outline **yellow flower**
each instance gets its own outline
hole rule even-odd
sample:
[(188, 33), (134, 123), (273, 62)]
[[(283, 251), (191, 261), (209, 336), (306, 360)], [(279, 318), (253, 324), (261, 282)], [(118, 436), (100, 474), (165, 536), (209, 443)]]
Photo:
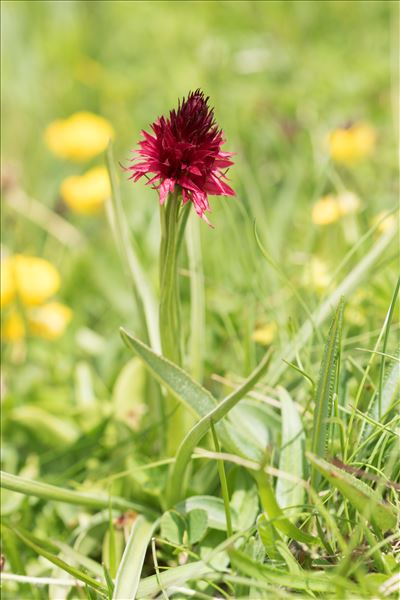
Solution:
[(332, 223), (338, 220), (341, 216), (341, 210), (336, 198), (330, 194), (319, 199), (314, 205), (312, 209), (312, 220), (314, 224), (320, 225), (324, 225)]
[(76, 161), (84, 161), (90, 159), (105, 150), (110, 140), (114, 135), (114, 131), (110, 123), (102, 117), (89, 112), (78, 112), (63, 120), (57, 120), (51, 123), (47, 128), (44, 135), (47, 144), (51, 151), (59, 157)]
[(14, 342), (18, 341), (24, 337), (25, 333), (25, 329), (24, 322), (20, 314), (13, 310), (5, 319), (2, 325), (1, 330), (1, 338), (7, 341)]
[(1, 267), (2, 274), (1, 283), (1, 292), (2, 306), (9, 304), (17, 296), (22, 303), (28, 306), (40, 304), (46, 300), (58, 290), (60, 285), (60, 277), (58, 272), (54, 266), (46, 260), (38, 257), (21, 255), (15, 255), (3, 259)]
[(12, 257), (15, 277), (16, 290), (22, 303), (26, 305), (36, 305), (40, 304), (57, 292), (60, 286), (60, 276), (57, 270), (51, 263), (44, 259), (39, 257), (20, 255), (16, 255)]
[(329, 151), (333, 160), (340, 163), (351, 165), (368, 156), (373, 152), (376, 142), (376, 131), (368, 123), (359, 122), (345, 128), (340, 128), (333, 131), (329, 134), (328, 141)]
[(94, 214), (100, 211), (104, 203), (111, 193), (109, 177), (105, 167), (95, 167), (81, 176), (71, 176), (65, 179), (61, 186), (61, 194), (66, 204), (74, 211), (81, 214)]
[(357, 195), (348, 191), (346, 191), (336, 196), (332, 194), (330, 194), (319, 199), (314, 205), (312, 209), (312, 221), (318, 225), (326, 225), (334, 222), (338, 220), (343, 216), (356, 213), (360, 207), (360, 200)]
[(70, 308), (58, 302), (50, 302), (30, 312), (30, 314), (28, 318), (30, 331), (34, 334), (49, 340), (53, 340), (63, 335), (66, 328), (72, 317), (72, 312)]
[(377, 231), (380, 233), (384, 233), (395, 227), (397, 220), (395, 214), (391, 214), (387, 211), (382, 211), (376, 215), (372, 220), (372, 225), (377, 225)]
[(275, 339), (277, 332), (277, 326), (275, 322), (271, 322), (269, 323), (257, 326), (252, 335), (252, 340), (253, 340), (261, 345), (266, 346), (270, 344)]
[(324, 291), (329, 285), (331, 279), (328, 268), (325, 262), (316, 256), (312, 256), (305, 270), (305, 281), (306, 285), (311, 285), (316, 291), (320, 292)]
[(1, 260), (1, 267), (0, 302), (0, 306), (4, 307), (10, 304), (13, 300), (15, 296), (15, 289), (14, 278), (12, 268), (12, 260), (10, 257), (6, 257)]
[(354, 193), (349, 191), (345, 191), (337, 196), (337, 201), (341, 215), (342, 216), (349, 214), (353, 214), (357, 213), (360, 208), (361, 204), (359, 197)]

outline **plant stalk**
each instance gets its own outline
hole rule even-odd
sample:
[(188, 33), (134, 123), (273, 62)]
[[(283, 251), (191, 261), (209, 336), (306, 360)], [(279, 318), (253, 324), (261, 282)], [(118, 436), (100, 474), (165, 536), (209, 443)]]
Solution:
[[(181, 209), (180, 192), (178, 190), (169, 194), (165, 204), (160, 207), (161, 225), (160, 266), (160, 303), (159, 314), (162, 355), (180, 367), (182, 361), (178, 269), (178, 259), (182, 236), (182, 228), (186, 227), (187, 207)], [(166, 452), (168, 456), (174, 455), (185, 432), (187, 418), (184, 407), (167, 391), (166, 398)]]

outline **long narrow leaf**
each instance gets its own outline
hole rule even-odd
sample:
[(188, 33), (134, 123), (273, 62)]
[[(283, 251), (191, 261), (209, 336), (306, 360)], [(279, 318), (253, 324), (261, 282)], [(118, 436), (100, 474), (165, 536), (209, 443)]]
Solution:
[(189, 217), (186, 229), (186, 244), (188, 256), (190, 273), (190, 336), (189, 346), (190, 362), (190, 371), (192, 375), (196, 380), (201, 381), (203, 377), (203, 363), (205, 348), (205, 311), (204, 280), (200, 240), (199, 221), (194, 213)]
[(268, 477), (262, 470), (252, 473), (258, 484), (260, 500), (263, 508), (268, 517), (276, 529), (295, 540), (309, 544), (317, 543), (318, 539), (297, 528), (285, 515), (278, 503), (273, 489)]
[(150, 522), (140, 515), (135, 521), (132, 527), (130, 535), (117, 572), (113, 596), (113, 600), (134, 600), (137, 596), (137, 592), (144, 560), (147, 549), (154, 531), (158, 525), (158, 521)]
[[(281, 403), (282, 423), (282, 432), (281, 447), (279, 463), (279, 470), (288, 473), (300, 479), (303, 479), (303, 463), (305, 443), (305, 436), (302, 423), (292, 398), (284, 388), (279, 388), (278, 391)], [(279, 477), (277, 482), (276, 493), (277, 499), (282, 509), (292, 506), (301, 506), (304, 500), (304, 488), (286, 478)], [(292, 510), (289, 514), (293, 514)]]
[(341, 469), (316, 456), (311, 453), (307, 453), (306, 456), (313, 466), (335, 487), (342, 493), (363, 517), (371, 519), (383, 532), (395, 527), (397, 519), (395, 509), (390, 504), (383, 502), (371, 488), (367, 484)]
[(138, 587), (137, 596), (139, 598), (151, 598), (161, 591), (160, 582), (163, 589), (168, 590), (169, 587), (181, 585), (189, 580), (199, 579), (204, 577), (212, 570), (210, 566), (203, 561), (196, 561), (180, 566), (171, 568), (161, 573), (147, 577), (141, 580)]
[(110, 144), (106, 153), (106, 161), (110, 179), (112, 194), (111, 201), (107, 205), (107, 210), (111, 226), (113, 230), (114, 236), (120, 252), (125, 262), (133, 284), (140, 314), (145, 318), (146, 330), (150, 342), (155, 351), (160, 351), (161, 346), (158, 323), (159, 319), (158, 314), (158, 307), (151, 288), (145, 276), (144, 271), (130, 241), (126, 220), (123, 210), (120, 194), (118, 179), (115, 171), (112, 145)]
[(162, 356), (156, 353), (149, 347), (130, 333), (123, 329), (120, 329), (122, 338), (128, 347), (138, 356), (142, 359), (146, 366), (159, 383), (163, 385), (197, 417), (202, 417), (208, 414), (216, 405), (216, 400), (208, 391), (195, 381), (182, 369)]
[(117, 497), (111, 497), (98, 493), (94, 494), (83, 492), (79, 492), (56, 486), (39, 482), (1, 471), (0, 474), (0, 481), (1, 487), (26, 495), (38, 497), (43, 499), (50, 500), (83, 506), (90, 508), (97, 509), (108, 508), (111, 500), (113, 508), (121, 510), (132, 510), (154, 517), (155, 512), (143, 505)]
[(49, 550), (38, 543), (37, 539), (16, 527), (13, 527), (12, 530), (18, 538), (22, 541), (35, 552), (41, 556), (42, 556), (61, 569), (71, 575), (75, 578), (82, 581), (92, 588), (106, 595), (106, 586), (85, 573), (76, 568), (71, 566)]
[[(330, 576), (325, 572), (321, 572), (305, 571), (300, 574), (289, 573), (271, 566), (258, 562), (251, 557), (240, 550), (232, 549), (229, 553), (233, 566), (246, 575), (259, 579), (263, 579), (276, 585), (285, 587), (294, 590), (303, 590), (317, 592), (329, 592), (339, 578)], [(357, 591), (355, 584), (342, 580), (348, 590)]]
[[(337, 309), (331, 325), (322, 360), (315, 399), (315, 406), (312, 441), (311, 445), (313, 453), (320, 457), (324, 457), (327, 446), (328, 436), (328, 419), (330, 415), (335, 384), (337, 374), (337, 370), (343, 314), (343, 301), (341, 301)], [(320, 478), (317, 471), (313, 468), (311, 480), (313, 487), (316, 487)]]
[[(171, 504), (173, 504), (179, 499), (178, 493), (182, 488), (181, 482), (183, 481), (186, 469), (193, 451), (196, 446), (202, 438), (209, 430), (211, 423), (216, 424), (252, 389), (264, 374), (268, 366), (270, 360), (271, 354), (267, 353), (257, 367), (243, 383), (203, 417), (199, 422), (194, 425), (186, 435), (178, 449), (175, 462), (172, 468), (172, 473), (169, 482), (169, 488), (168, 497)], [(226, 428), (221, 428), (219, 431), (224, 444), (231, 448), (236, 446), (235, 442), (231, 439)]]

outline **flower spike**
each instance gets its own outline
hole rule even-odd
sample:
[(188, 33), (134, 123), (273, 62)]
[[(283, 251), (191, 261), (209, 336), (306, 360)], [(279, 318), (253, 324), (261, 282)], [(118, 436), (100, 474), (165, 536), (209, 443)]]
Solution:
[(168, 118), (161, 116), (151, 126), (152, 134), (142, 130), (142, 139), (139, 143), (139, 149), (134, 151), (136, 156), (128, 170), (132, 171), (131, 179), (136, 182), (144, 176), (148, 177), (147, 185), (152, 185), (159, 190), (160, 204), (164, 203), (169, 193), (173, 192), (178, 185), (181, 190), (183, 204), (191, 201), (197, 214), (209, 224), (205, 213), (211, 211), (207, 195), (235, 196), (235, 192), (226, 182), (226, 171), (233, 163), (231, 159), (232, 153), (221, 151), (221, 147), (225, 142), (222, 131), (215, 122), (214, 111), (208, 104), (209, 98), (199, 89), (194, 92), (190, 92), (187, 99), (179, 101), (177, 110), (171, 110)]

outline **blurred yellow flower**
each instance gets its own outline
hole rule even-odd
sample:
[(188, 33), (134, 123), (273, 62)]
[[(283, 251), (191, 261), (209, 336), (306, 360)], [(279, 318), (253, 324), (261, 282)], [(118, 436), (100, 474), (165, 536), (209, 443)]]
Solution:
[(387, 211), (380, 211), (372, 220), (372, 225), (377, 225), (377, 231), (380, 233), (384, 233), (395, 227), (397, 221), (398, 223), (398, 216), (396, 220), (395, 214), (391, 214)]
[(51, 263), (44, 259), (39, 257), (22, 255), (16, 255), (12, 257), (13, 264), (14, 278), (16, 288), (16, 292), (23, 304), (28, 305), (36, 305), (40, 304), (57, 292), (60, 286), (60, 276), (58, 271)]
[(269, 323), (257, 326), (252, 335), (252, 340), (260, 344), (261, 345), (266, 346), (270, 344), (275, 339), (277, 332), (277, 326), (275, 322), (271, 322)]
[(14, 300), (16, 295), (24, 305), (37, 305), (42, 303), (55, 293), (59, 289), (60, 283), (60, 277), (56, 268), (49, 262), (43, 258), (23, 255), (13, 255), (2, 260), (1, 267), (1, 292), (2, 306), (9, 304)]
[(329, 194), (319, 199), (314, 205), (312, 209), (312, 220), (314, 224), (320, 225), (324, 225), (332, 223), (338, 220), (341, 216), (341, 212), (340, 207), (335, 196)]
[(335, 222), (345, 215), (354, 214), (358, 211), (361, 205), (359, 197), (352, 192), (346, 191), (336, 196), (332, 194), (329, 194), (320, 198), (314, 205), (312, 209), (312, 222), (318, 225), (326, 225)]
[(344, 128), (338, 128), (330, 133), (328, 139), (329, 152), (333, 160), (340, 163), (351, 165), (368, 156), (373, 152), (376, 142), (376, 130), (367, 123), (359, 122)]
[(25, 334), (25, 327), (23, 319), (19, 313), (13, 310), (5, 319), (2, 325), (1, 330), (1, 338), (7, 341), (12, 342), (16, 342), (23, 338)]
[(354, 214), (358, 212), (361, 206), (361, 202), (359, 197), (354, 193), (349, 191), (345, 191), (340, 194), (336, 197), (340, 212), (342, 216), (349, 214)]
[(10, 304), (14, 298), (15, 294), (15, 289), (14, 278), (12, 268), (12, 261), (9, 256), (1, 259), (1, 270), (0, 275), (1, 279), (0, 288), (0, 306), (2, 307), (6, 306)]
[[(11, 342), (15, 342), (26, 336), (24, 313), (29, 332), (48, 339), (54, 339), (63, 334), (66, 327), (72, 317), (72, 311), (67, 307), (55, 301), (43, 305), (60, 287), (60, 276), (56, 268), (49, 262), (42, 258), (17, 254), (1, 259), (1, 302), (2, 308), (12, 303), (11, 309), (5, 316), (2, 326), (1, 338)], [(25, 306), (26, 310), (19, 306), (18, 302)]]
[(323, 291), (329, 286), (331, 279), (327, 265), (323, 260), (316, 256), (312, 256), (309, 262), (306, 267), (304, 280), (306, 285), (310, 286), (319, 292)]
[(110, 140), (114, 135), (114, 131), (110, 123), (102, 117), (89, 112), (77, 112), (68, 118), (61, 120), (57, 120), (48, 125), (45, 131), (44, 137), (48, 146), (53, 153), (62, 158), (77, 161), (83, 161), (88, 160), (105, 150)]
[(111, 193), (109, 177), (105, 167), (95, 167), (81, 176), (71, 176), (65, 179), (61, 186), (61, 195), (66, 204), (74, 211), (81, 214), (93, 214), (98, 213)]
[(68, 324), (72, 318), (72, 310), (66, 306), (58, 302), (50, 302), (30, 312), (28, 319), (30, 331), (34, 334), (49, 340), (53, 340), (61, 336), (64, 332)]

